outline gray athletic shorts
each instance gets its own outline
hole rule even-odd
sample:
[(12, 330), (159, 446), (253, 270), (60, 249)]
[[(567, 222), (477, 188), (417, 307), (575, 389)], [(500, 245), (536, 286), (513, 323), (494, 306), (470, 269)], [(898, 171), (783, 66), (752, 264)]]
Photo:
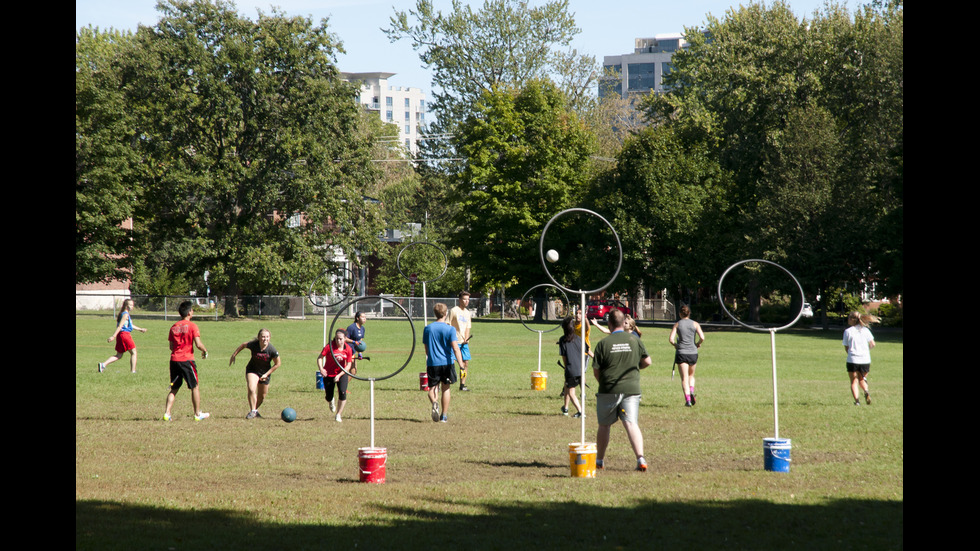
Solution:
[(596, 394), (597, 403), (596, 407), (598, 423), (600, 425), (613, 425), (618, 419), (635, 424), (636, 424), (638, 419), (638, 411), (641, 395), (607, 394)]

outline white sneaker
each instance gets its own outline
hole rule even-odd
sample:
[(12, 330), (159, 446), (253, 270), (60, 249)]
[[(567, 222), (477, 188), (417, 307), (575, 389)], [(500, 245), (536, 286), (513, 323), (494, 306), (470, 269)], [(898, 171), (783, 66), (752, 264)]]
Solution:
[(196, 416), (194, 416), (195, 421), (200, 421), (206, 419), (210, 417), (210, 413), (206, 412), (202, 412), (194, 415)]
[(104, 363), (98, 363), (98, 372), (101, 373), (105, 371), (106, 367)]
[(341, 416), (342, 415), (338, 414), (335, 417), (335, 421), (339, 423), (342, 422)]
[(440, 419), (439, 408), (438, 402), (432, 404), (431, 417), (434, 423), (435, 422), (439, 422)]
[(336, 406), (334, 401), (330, 401), (329, 404), (329, 408), (331, 412), (335, 412), (336, 410)]

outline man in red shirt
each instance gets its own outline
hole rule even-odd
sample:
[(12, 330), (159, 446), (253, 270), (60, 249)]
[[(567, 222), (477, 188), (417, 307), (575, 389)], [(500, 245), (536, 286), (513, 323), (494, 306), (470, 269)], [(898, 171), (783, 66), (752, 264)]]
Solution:
[(170, 328), (169, 339), (171, 352), (170, 367), (171, 388), (167, 397), (165, 414), (162, 418), (166, 421), (171, 420), (171, 411), (177, 392), (185, 380), (190, 390), (195, 421), (199, 421), (208, 418), (211, 414), (201, 411), (197, 369), (194, 360), (194, 346), (201, 350), (204, 360), (209, 355), (201, 341), (200, 332), (196, 324), (190, 321), (193, 314), (193, 304), (189, 301), (185, 301), (178, 306), (181, 319)]

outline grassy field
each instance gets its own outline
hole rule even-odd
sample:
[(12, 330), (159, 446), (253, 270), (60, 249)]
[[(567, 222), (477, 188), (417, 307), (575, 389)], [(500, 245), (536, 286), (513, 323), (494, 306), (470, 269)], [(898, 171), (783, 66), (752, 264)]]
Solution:
[[(454, 392), (449, 424), (433, 423), (417, 378), (425, 363), (420, 343), (407, 367), (395, 377), (375, 383), (375, 444), (388, 450), (386, 484), (359, 484), (357, 449), (371, 444), (369, 383), (354, 382), (343, 424), (335, 422), (314, 382), (315, 358), (323, 344), (323, 321), (198, 321), (210, 359), (198, 360), (203, 408), (213, 416), (204, 422), (192, 421), (189, 391), (178, 394), (172, 423), (161, 421), (168, 385), (167, 321), (141, 321), (137, 311), (134, 321), (150, 331), (134, 335), (139, 351), (138, 374), (129, 374), (128, 356), (99, 375), (95, 366), (114, 351), (105, 340), (114, 330), (112, 318), (76, 317), (76, 549), (511, 549), (518, 546), (560, 550), (582, 545), (600, 549), (719, 548), (890, 549), (903, 548), (903, 334), (878, 330), (870, 380), (874, 405), (852, 406), (839, 331), (790, 331), (776, 335), (779, 388), (780, 437), (792, 439), (791, 473), (766, 472), (763, 467), (762, 438), (774, 435), (769, 334), (709, 329), (698, 367), (698, 405), (685, 409), (678, 378), (671, 379), (672, 350), (666, 341), (669, 327), (645, 327), (643, 339), (655, 363), (644, 372), (640, 419), (650, 471), (638, 474), (623, 427), (615, 426), (604, 469), (595, 480), (569, 477), (568, 443), (580, 441), (581, 421), (559, 415), (561, 375), (557, 365), (557, 331), (543, 336), (542, 367), (550, 373), (546, 392), (531, 391), (531, 372), (537, 367), (538, 336), (517, 323), (475, 321), (469, 393)], [(247, 350), (231, 368), (227, 359), (238, 344), (253, 337), (266, 326), (283, 358), (259, 420), (248, 421), (244, 376)], [(361, 371), (376, 377), (397, 370), (408, 360), (413, 336), (406, 321), (368, 321), (366, 338), (371, 358)], [(587, 397), (586, 438), (595, 441), (594, 397)], [(287, 405), (298, 410), (298, 421), (286, 425), (277, 415)]]

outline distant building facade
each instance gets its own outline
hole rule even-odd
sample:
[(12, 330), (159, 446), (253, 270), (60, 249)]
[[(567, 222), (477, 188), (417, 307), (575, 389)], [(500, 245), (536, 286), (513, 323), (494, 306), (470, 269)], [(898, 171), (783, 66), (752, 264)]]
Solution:
[(638, 94), (647, 95), (652, 91), (656, 93), (664, 93), (663, 79), (672, 69), (671, 59), (675, 52), (688, 45), (681, 34), (663, 34), (648, 38), (636, 38), (634, 53), (603, 57), (603, 75), (599, 83), (599, 97), (618, 95), (625, 99)]
[(424, 132), (426, 108), (426, 99), (422, 89), (409, 87), (390, 87), (387, 80), (396, 73), (378, 72), (365, 72), (361, 73), (341, 72), (342, 78), (348, 82), (360, 82), (360, 104), (369, 110), (377, 112), (383, 122), (395, 124), (399, 130), (399, 142), (414, 155), (418, 152), (418, 141)]

